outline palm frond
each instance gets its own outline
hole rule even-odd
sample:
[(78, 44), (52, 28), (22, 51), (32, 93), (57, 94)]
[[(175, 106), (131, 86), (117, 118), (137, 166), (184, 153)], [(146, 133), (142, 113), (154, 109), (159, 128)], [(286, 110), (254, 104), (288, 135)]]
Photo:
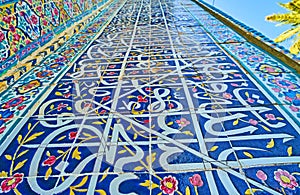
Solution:
[(268, 21), (283, 22), (290, 24), (296, 24), (296, 25), (300, 23), (300, 14), (288, 13), (284, 13), (286, 14), (273, 14), (266, 17), (267, 22)]
[(289, 48), (291, 49), (289, 49), (291, 53), (297, 55), (299, 53), (300, 49), (300, 39), (299, 39)]
[(300, 8), (300, 1), (298, 0), (292, 0), (291, 3), (292, 3), (296, 6)]
[(300, 13), (300, 4), (298, 5), (292, 2), (287, 2), (289, 3), (279, 3), (279, 5), (283, 7), (292, 12), (299, 13)]
[(296, 34), (300, 32), (300, 26), (298, 26), (298, 27), (290, 29), (284, 32), (277, 37), (274, 41), (278, 43), (279, 42), (281, 42), (287, 40), (289, 38), (290, 38)]

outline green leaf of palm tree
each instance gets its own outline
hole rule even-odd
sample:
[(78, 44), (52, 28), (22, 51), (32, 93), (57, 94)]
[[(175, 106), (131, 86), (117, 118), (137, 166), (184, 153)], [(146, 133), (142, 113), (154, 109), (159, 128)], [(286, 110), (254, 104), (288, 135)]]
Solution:
[(299, 33), (300, 29), (300, 26), (298, 26), (298, 27), (290, 29), (284, 32), (277, 37), (274, 41), (278, 43), (279, 42), (285, 41), (287, 39), (293, 36), (298, 33)]

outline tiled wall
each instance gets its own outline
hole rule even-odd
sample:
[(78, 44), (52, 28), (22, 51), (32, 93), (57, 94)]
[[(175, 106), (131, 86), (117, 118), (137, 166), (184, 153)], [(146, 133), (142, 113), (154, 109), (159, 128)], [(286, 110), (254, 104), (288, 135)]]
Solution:
[[(109, 0), (0, 0), (0, 78), (0, 82), (6, 81), (7, 85), (14, 81), (14, 77), (10, 78), (6, 73), (11, 70), (22, 60), (28, 56), (33, 52), (50, 41), (56, 36), (67, 28), (87, 15)], [(20, 67), (25, 69), (27, 67)], [(22, 71), (26, 72), (27, 70)]]

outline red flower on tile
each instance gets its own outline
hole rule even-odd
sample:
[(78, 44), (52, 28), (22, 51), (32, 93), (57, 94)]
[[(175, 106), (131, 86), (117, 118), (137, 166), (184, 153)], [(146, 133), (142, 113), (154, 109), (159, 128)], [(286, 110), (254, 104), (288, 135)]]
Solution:
[(64, 108), (68, 106), (68, 104), (66, 104), (60, 103), (57, 107), (57, 111), (60, 111)]
[(48, 23), (46, 20), (41, 21), (43, 22), (43, 26), (44, 24), (45, 26), (49, 24)]
[(42, 12), (42, 7), (40, 6), (38, 6), (37, 9), (38, 12)]
[(106, 96), (102, 98), (102, 101), (108, 101), (110, 98), (110, 96)]
[(56, 7), (53, 11), (54, 14), (57, 15), (59, 14), (59, 12), (57, 8)]
[(148, 91), (152, 91), (152, 88), (148, 87), (146, 87), (145, 90)]
[(22, 110), (27, 106), (25, 105), (21, 105), (23, 106), (20, 106), (16, 109), (20, 110)]
[(5, 36), (3, 32), (0, 32), (0, 42), (2, 42), (5, 38)]
[(174, 108), (175, 107), (173, 103), (169, 103), (168, 106), (170, 109)]
[(11, 177), (8, 178), (3, 181), (2, 180), (1, 187), (2, 192), (6, 193), (13, 189), (17, 187), (19, 183), (21, 183), (23, 180), (24, 174), (22, 173), (17, 173), (15, 174)]
[(19, 41), (21, 37), (19, 34), (14, 34), (13, 37), (14, 42), (15, 41)]
[(144, 98), (140, 95), (138, 96), (137, 96), (139, 104), (140, 103), (145, 103), (149, 101), (145, 98)]
[(143, 121), (145, 125), (146, 124), (150, 123), (150, 121), (151, 120), (147, 119)]
[(193, 176), (189, 178), (190, 183), (194, 186), (200, 187), (203, 186), (203, 182), (201, 176), (198, 174), (194, 174)]
[(56, 157), (52, 155), (53, 156), (49, 156), (48, 159), (45, 160), (42, 164), (42, 166), (51, 166), (56, 162), (57, 158)]
[(106, 112), (106, 110), (102, 110), (101, 112), (100, 110), (100, 114), (105, 114)]
[(117, 74), (114, 72), (111, 72), (107, 73), (107, 75), (111, 76)]
[(37, 24), (38, 22), (38, 18), (34, 15), (31, 16), (31, 21), (33, 24)]
[(68, 98), (72, 95), (69, 93), (67, 93), (63, 95), (64, 98)]
[(3, 106), (4, 109), (9, 109), (7, 108), (15, 107), (19, 105), (25, 101), (25, 97), (23, 96), (19, 96), (21, 97), (14, 98), (5, 103)]
[(69, 139), (71, 140), (76, 138), (78, 132), (72, 131), (74, 132), (70, 132), (69, 135)]
[(10, 16), (4, 16), (2, 19), (2, 21), (8, 24), (11, 23), (12, 17)]
[(0, 134), (1, 134), (5, 131), (6, 127), (4, 126), (5, 127), (1, 127), (0, 130)]
[(160, 188), (163, 192), (163, 193), (171, 195), (175, 194), (174, 193), (178, 188), (178, 182), (176, 178), (171, 176), (167, 176), (169, 177), (164, 177), (162, 181), (160, 183)]

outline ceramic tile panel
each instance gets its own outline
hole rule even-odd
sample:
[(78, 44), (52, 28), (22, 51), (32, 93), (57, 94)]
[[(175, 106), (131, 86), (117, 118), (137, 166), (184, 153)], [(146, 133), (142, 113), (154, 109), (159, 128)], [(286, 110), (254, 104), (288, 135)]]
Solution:
[[(201, 8), (192, 1), (166, 0), (135, 0), (119, 2), (108, 8), (86, 27), (24, 76), (1, 96), (0, 123), (0, 180), (2, 193), (29, 194), (166, 194), (174, 195), (225, 194), (297, 194), (299, 190), (299, 135), (300, 131), (298, 110), (299, 75), (268, 54), (247, 43), (244, 39)], [(85, 5), (78, 1), (79, 8)]]

